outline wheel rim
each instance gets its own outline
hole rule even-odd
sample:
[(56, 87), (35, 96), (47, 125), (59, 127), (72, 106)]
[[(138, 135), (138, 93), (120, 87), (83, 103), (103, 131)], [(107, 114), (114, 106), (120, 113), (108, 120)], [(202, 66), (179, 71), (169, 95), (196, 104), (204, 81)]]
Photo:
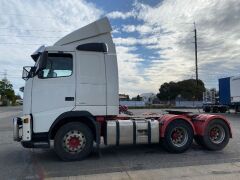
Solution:
[(171, 141), (173, 145), (177, 147), (181, 147), (185, 145), (187, 143), (188, 139), (188, 134), (186, 129), (182, 127), (177, 127), (173, 129), (171, 133)]
[(63, 137), (63, 141), (62, 143), (64, 148), (66, 152), (72, 153), (75, 154), (73, 153), (78, 153), (82, 151), (86, 144), (86, 139), (83, 133), (77, 130), (72, 130), (74, 131), (70, 131)]
[(211, 141), (212, 142), (216, 144), (218, 144), (222, 143), (225, 138), (225, 131), (222, 126), (218, 125), (216, 125), (212, 127), (209, 132), (209, 136)]

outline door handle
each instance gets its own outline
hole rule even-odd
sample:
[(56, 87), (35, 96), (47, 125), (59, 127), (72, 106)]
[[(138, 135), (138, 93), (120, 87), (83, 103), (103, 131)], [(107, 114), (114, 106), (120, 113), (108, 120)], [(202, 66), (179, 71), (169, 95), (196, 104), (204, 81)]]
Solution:
[(65, 97), (65, 101), (74, 101), (74, 97)]

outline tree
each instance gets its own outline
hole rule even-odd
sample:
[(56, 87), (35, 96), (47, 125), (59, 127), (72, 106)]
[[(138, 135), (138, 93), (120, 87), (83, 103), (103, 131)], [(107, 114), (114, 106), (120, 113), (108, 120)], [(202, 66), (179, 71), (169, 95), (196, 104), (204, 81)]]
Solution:
[(142, 97), (140, 95), (136, 95), (138, 96), (132, 98), (133, 101), (142, 101)]
[(165, 83), (160, 86), (159, 92), (157, 95), (157, 97), (161, 100), (165, 100), (163, 101), (170, 100), (175, 100), (178, 95), (181, 95), (182, 98), (186, 100), (202, 100), (202, 95), (205, 90), (205, 88), (204, 83), (200, 80), (198, 80), (198, 84), (197, 86), (196, 80), (192, 79), (187, 79), (189, 80), (185, 80), (177, 82), (173, 82)]
[(7, 101), (12, 101), (14, 104), (16, 100), (15, 92), (14, 92), (12, 84), (6, 79), (2, 79), (0, 82), (0, 91), (1, 99), (3, 102), (3, 104), (7, 105)]

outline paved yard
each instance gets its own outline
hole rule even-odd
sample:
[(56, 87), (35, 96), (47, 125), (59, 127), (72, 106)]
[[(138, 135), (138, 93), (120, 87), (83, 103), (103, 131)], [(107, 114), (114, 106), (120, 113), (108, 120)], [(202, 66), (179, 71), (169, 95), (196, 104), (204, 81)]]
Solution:
[[(158, 169), (166, 168), (167, 170), (178, 167), (196, 167), (200, 165), (220, 166), (221, 164), (236, 163), (240, 162), (240, 114), (226, 114), (227, 117), (231, 122), (233, 129), (233, 134), (234, 138), (230, 140), (229, 145), (222, 151), (214, 152), (203, 150), (199, 145), (193, 144), (191, 149), (185, 153), (181, 154), (170, 154), (165, 151), (158, 145), (154, 145), (150, 146), (146, 145), (131, 146), (109, 147), (103, 146), (101, 150), (101, 157), (99, 158), (95, 152), (86, 160), (78, 162), (61, 162), (55, 154), (53, 149), (25, 149), (18, 143), (12, 141), (12, 119), (14, 116), (21, 115), (21, 107), (0, 107), (0, 175), (1, 179), (42, 179), (48, 177), (64, 177), (82, 175), (100, 174), (109, 173), (130, 172), (134, 174), (134, 172), (153, 172)], [(139, 114), (143, 112), (151, 111), (156, 112), (161, 112), (161, 110), (133, 110), (134, 114)]]

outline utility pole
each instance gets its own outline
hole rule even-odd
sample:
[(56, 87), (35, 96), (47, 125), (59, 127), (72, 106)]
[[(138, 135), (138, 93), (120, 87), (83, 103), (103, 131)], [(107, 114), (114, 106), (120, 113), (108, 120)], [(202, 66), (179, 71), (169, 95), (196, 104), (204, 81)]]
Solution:
[(4, 79), (7, 79), (7, 70), (4, 70)]
[(195, 61), (196, 75), (196, 83), (198, 87), (198, 66), (197, 51), (197, 31), (195, 21), (194, 23), (194, 36), (195, 42), (194, 40), (195, 46)]
[(197, 33), (196, 24), (194, 21), (194, 37), (195, 51), (195, 64), (196, 78), (196, 97), (195, 97), (197, 101), (198, 99), (198, 66), (197, 51)]

